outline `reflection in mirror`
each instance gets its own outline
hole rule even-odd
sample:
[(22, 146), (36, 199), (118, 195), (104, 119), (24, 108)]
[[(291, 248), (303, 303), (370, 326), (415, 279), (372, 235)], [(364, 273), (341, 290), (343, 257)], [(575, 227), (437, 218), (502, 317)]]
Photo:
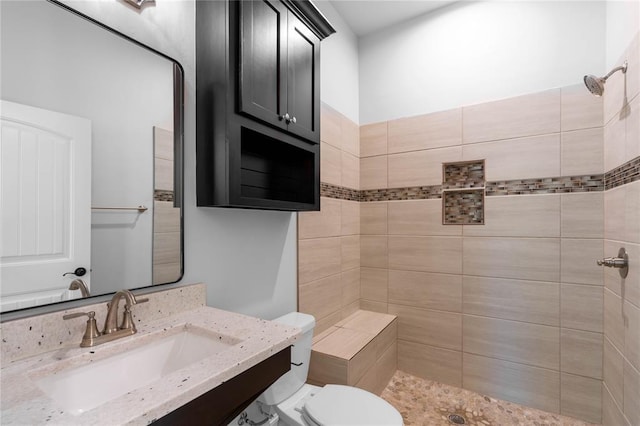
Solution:
[(182, 275), (182, 69), (177, 62), (55, 2), (49, 1), (4, 1), (0, 2), (1, 84), (0, 211), (1, 215), (0, 302), (2, 312), (140, 287), (178, 281)]

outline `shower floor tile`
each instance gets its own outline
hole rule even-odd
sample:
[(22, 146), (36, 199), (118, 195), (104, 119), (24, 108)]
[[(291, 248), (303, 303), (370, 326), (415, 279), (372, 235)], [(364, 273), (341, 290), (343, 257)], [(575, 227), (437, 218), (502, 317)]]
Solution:
[[(593, 424), (568, 417), (546, 412), (528, 407), (478, 394), (474, 392), (416, 377), (398, 370), (380, 396), (396, 408), (402, 414), (405, 426), (415, 425), (426, 426), (448, 426), (459, 424), (478, 426), (531, 425), (536, 426), (588, 426)], [(464, 423), (457, 423), (448, 419), (450, 413), (464, 418)], [(459, 417), (452, 419), (460, 421)]]

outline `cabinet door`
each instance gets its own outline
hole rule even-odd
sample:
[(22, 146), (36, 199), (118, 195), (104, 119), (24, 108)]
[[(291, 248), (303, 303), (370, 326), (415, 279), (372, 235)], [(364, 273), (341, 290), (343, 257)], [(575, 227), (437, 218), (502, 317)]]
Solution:
[(287, 112), (291, 117), (288, 129), (291, 132), (311, 141), (319, 142), (319, 80), (320, 40), (296, 17), (290, 12), (288, 19), (288, 43)]
[(286, 130), (287, 124), (284, 119), (287, 96), (286, 73), (286, 57), (287, 9), (281, 1), (266, 0), (240, 1), (240, 46), (239, 111)]

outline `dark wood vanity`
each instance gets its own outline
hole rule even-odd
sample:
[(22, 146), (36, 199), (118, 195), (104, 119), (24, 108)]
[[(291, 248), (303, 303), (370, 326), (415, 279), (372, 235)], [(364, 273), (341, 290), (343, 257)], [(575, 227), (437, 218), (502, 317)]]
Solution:
[(287, 347), (269, 358), (252, 367), (156, 421), (152, 424), (169, 426), (184, 425), (227, 425), (237, 416), (266, 389), (290, 369), (291, 349)]
[(199, 206), (238, 207), (298, 211), (319, 210), (320, 92), (320, 41), (335, 31), (317, 9), (308, 1), (284, 1), (278, 0), (236, 1), (196, 1), (196, 54), (197, 202)]

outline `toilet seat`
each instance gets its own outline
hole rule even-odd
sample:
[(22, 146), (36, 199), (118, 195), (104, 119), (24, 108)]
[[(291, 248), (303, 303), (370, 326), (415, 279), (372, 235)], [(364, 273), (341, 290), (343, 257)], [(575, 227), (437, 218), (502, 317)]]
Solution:
[(395, 426), (403, 426), (403, 421), (399, 412), (385, 400), (371, 393), (358, 388), (340, 385), (326, 385), (305, 403), (302, 412), (302, 416), (310, 425), (317, 426), (347, 425), (372, 426), (376, 425)]

